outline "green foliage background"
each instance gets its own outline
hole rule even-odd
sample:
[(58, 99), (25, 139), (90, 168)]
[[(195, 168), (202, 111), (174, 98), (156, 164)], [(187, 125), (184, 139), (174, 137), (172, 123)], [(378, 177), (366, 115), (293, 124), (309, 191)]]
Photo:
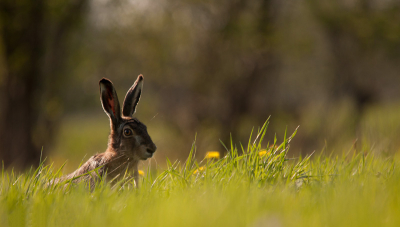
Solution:
[(192, 0), (154, 1), (129, 0), (77, 1), (62, 0), (18, 1), (0, 0), (0, 155), (7, 167), (28, 168), (39, 163), (41, 149), (60, 166), (67, 158), (74, 167), (85, 155), (89, 156), (105, 150), (108, 121), (101, 109), (98, 94), (98, 82), (103, 76), (112, 79), (121, 99), (139, 73), (145, 76), (144, 91), (136, 116), (145, 123), (159, 148), (156, 158), (184, 161), (196, 133), (199, 157), (211, 150), (224, 151), (218, 140), (228, 143), (231, 135), (238, 141), (246, 141), (248, 131), (272, 114), (271, 131), (266, 134), (272, 138), (274, 133), (283, 134), (286, 127), (291, 131), (301, 124), (301, 132), (293, 143), (292, 155), (307, 155), (326, 146), (339, 153), (356, 143), (356, 149), (366, 146), (374, 147), (375, 153), (396, 153), (400, 147), (398, 140), (400, 116), (400, 78), (397, 74), (400, 70), (400, 6), (398, 1), (362, 0), (349, 1), (345, 0), (278, 1), (268, 0), (196, 1)]

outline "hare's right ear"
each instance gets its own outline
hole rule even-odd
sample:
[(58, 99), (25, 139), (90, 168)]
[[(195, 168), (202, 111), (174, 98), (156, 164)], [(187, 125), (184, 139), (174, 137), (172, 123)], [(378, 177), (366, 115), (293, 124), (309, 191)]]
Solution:
[(143, 85), (143, 75), (140, 74), (137, 78), (137, 79), (130, 89), (128, 91), (125, 97), (123, 104), (123, 115), (127, 117), (133, 117), (131, 116), (135, 113), (136, 107), (140, 99), (142, 89)]
[(117, 94), (111, 81), (105, 78), (104, 78), (99, 82), (100, 90), (100, 98), (104, 110), (109, 117), (111, 121), (112, 125), (112, 127), (116, 127), (118, 124), (121, 118), (120, 107), (118, 99)]

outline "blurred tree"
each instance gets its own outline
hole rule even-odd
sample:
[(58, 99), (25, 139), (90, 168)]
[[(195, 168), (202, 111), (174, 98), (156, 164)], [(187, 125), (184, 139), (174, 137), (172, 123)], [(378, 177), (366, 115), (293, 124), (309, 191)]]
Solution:
[[(392, 74), (382, 67), (383, 64), (392, 61), (392, 67), (397, 66), (400, 55), (400, 1), (392, 1), (360, 0), (353, 1), (339, 0), (334, 1), (326, 0), (313, 0), (309, 2), (310, 8), (313, 14), (322, 27), (326, 37), (332, 61), (332, 66), (333, 78), (326, 81), (330, 83), (330, 101), (334, 103), (343, 99), (350, 99), (353, 105), (353, 123), (350, 127), (357, 139), (361, 137), (359, 130), (361, 119), (366, 107), (376, 102), (381, 99), (383, 93), (382, 89), (389, 89), (390, 85), (382, 86), (384, 81), (392, 81), (392, 84), (398, 77), (398, 73)], [(385, 58), (381, 59), (382, 54)]]
[[(275, 47), (275, 22), (279, 12), (279, 5), (277, 1), (270, 0), (246, 1), (239, 0), (237, 1), (224, 1), (217, 4), (219, 12), (213, 13), (210, 20), (220, 22), (211, 25), (206, 36), (203, 36), (197, 48), (196, 78), (193, 84), (194, 89), (200, 97), (195, 97), (194, 100), (203, 100), (197, 103), (198, 110), (195, 115), (201, 123), (207, 120), (212, 115), (223, 133), (221, 140), (228, 144), (231, 135), (235, 138), (240, 138), (237, 129), (246, 118), (250, 118), (252, 122), (263, 122), (277, 107), (273, 95), (277, 90), (276, 82), (279, 66), (279, 62)], [(215, 99), (213, 103), (208, 100)], [(202, 99), (202, 95), (208, 98)]]
[(0, 159), (4, 161), (6, 167), (12, 164), (23, 168), (32, 164), (37, 165), (40, 157), (41, 147), (48, 144), (52, 137), (60, 111), (62, 104), (59, 96), (62, 89), (65, 64), (68, 58), (68, 45), (71, 33), (81, 23), (87, 4), (87, 0), (46, 0), (28, 1), (0, 0), (0, 30), (1, 64), (3, 68), (0, 75), (1, 109), (0, 114)]

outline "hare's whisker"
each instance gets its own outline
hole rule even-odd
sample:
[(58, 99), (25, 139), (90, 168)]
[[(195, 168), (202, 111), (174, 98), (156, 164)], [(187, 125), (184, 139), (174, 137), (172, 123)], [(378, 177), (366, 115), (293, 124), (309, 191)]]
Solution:
[(158, 114), (158, 113), (154, 115), (153, 118), (150, 119), (150, 121), (154, 119)]

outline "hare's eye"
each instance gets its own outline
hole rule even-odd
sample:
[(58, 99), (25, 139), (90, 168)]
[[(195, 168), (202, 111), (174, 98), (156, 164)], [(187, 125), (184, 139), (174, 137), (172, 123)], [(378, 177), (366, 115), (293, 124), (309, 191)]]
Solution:
[(128, 136), (132, 135), (132, 130), (130, 129), (124, 129), (124, 136)]

